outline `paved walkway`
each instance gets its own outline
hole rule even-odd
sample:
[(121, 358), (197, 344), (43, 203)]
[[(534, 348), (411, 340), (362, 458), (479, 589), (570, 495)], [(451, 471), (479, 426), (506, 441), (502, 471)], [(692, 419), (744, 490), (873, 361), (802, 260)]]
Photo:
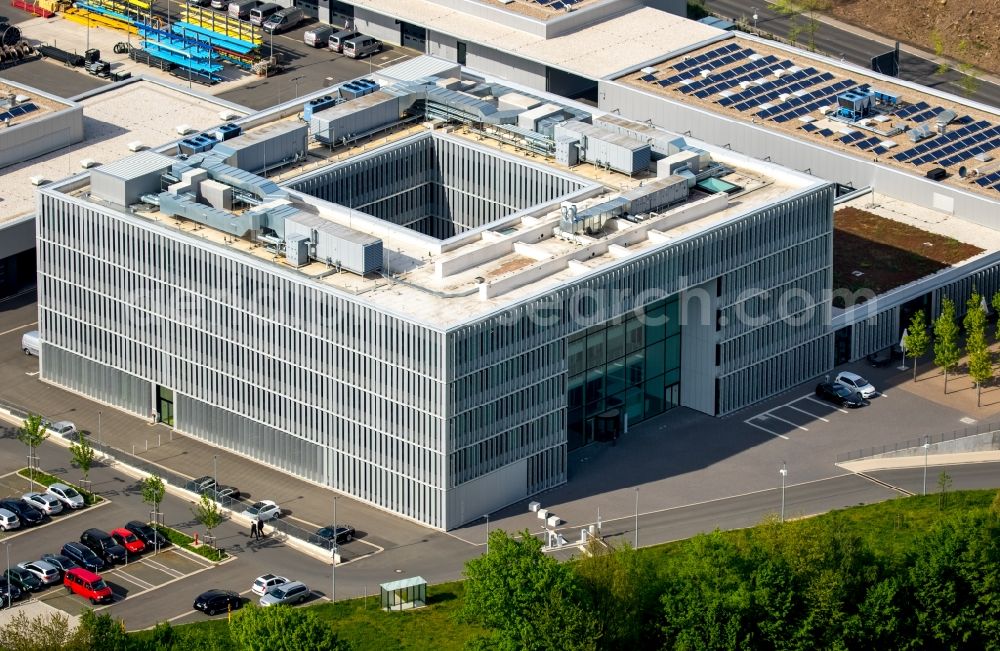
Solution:
[[(924, 467), (925, 461), (924, 453), (918, 453), (912, 456), (875, 458), (840, 463), (836, 465), (846, 470), (857, 473), (863, 473), (878, 470)], [(939, 466), (978, 463), (996, 462), (1000, 461), (1000, 449), (994, 451), (950, 453), (927, 455), (927, 466)]]

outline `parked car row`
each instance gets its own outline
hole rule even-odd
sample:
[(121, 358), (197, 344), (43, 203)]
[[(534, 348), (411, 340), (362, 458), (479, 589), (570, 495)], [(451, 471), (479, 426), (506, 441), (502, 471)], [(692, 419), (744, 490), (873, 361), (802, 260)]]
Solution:
[(95, 604), (109, 602), (112, 598), (112, 591), (97, 572), (153, 548), (164, 548), (170, 544), (168, 540), (147, 524), (139, 521), (131, 521), (109, 532), (91, 527), (82, 533), (79, 540), (65, 543), (58, 554), (45, 553), (37, 560), (22, 562), (5, 570), (0, 578), (0, 601), (7, 605), (27, 594), (39, 591), (61, 582), (70, 593), (81, 595)]
[[(258, 577), (251, 583), (251, 592), (259, 598), (259, 604), (264, 607), (278, 604), (292, 605), (304, 602), (311, 596), (312, 592), (302, 581), (292, 581), (285, 577), (269, 573)], [(235, 591), (223, 589), (211, 589), (198, 595), (193, 602), (193, 608), (210, 616), (240, 608), (244, 603), (242, 597)]]
[(217, 484), (215, 478), (211, 476), (205, 476), (192, 480), (186, 487), (199, 494), (207, 494), (218, 500), (226, 499), (233, 500), (239, 500), (242, 496), (240, 491), (235, 487), (221, 484)]
[(327, 47), (332, 52), (341, 53), (350, 58), (360, 58), (373, 55), (381, 51), (383, 47), (382, 41), (366, 35), (352, 28), (340, 28), (330, 25), (320, 25), (306, 31), (302, 37), (305, 44), (315, 48)]
[(833, 382), (820, 382), (814, 391), (817, 397), (842, 407), (859, 408), (870, 404), (870, 399), (878, 393), (873, 385), (867, 380), (861, 376), (852, 372), (845, 371), (838, 374)]
[(0, 529), (6, 531), (43, 524), (46, 518), (66, 510), (73, 510), (83, 508), (85, 504), (83, 496), (73, 487), (59, 483), (54, 483), (44, 492), (30, 492), (23, 494), (21, 498), (11, 497), (0, 499)]

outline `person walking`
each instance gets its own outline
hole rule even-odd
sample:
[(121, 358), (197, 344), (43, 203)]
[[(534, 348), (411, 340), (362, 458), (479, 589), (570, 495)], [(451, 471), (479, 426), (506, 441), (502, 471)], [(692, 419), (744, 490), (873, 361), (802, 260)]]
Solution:
[(256, 520), (251, 522), (250, 535), (250, 539), (253, 540), (258, 537), (258, 525)]
[(264, 523), (258, 519), (257, 524), (257, 535), (258, 539), (262, 538), (263, 536), (263, 529)]

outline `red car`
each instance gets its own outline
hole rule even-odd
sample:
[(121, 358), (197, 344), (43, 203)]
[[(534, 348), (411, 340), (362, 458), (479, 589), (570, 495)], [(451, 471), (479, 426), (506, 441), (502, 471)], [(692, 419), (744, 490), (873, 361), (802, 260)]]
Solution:
[(99, 575), (83, 568), (75, 567), (66, 571), (63, 581), (68, 592), (78, 594), (90, 600), (92, 604), (108, 602), (112, 601), (113, 597), (112, 591)]
[(129, 554), (138, 554), (144, 551), (146, 545), (134, 533), (124, 528), (116, 528), (109, 533), (116, 543), (124, 547)]

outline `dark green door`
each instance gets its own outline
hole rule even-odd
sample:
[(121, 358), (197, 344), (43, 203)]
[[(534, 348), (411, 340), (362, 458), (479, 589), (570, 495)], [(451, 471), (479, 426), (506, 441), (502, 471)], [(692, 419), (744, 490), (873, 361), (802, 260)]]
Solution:
[(157, 404), (158, 420), (168, 425), (173, 426), (174, 422), (174, 391), (168, 388), (160, 386), (157, 387)]

